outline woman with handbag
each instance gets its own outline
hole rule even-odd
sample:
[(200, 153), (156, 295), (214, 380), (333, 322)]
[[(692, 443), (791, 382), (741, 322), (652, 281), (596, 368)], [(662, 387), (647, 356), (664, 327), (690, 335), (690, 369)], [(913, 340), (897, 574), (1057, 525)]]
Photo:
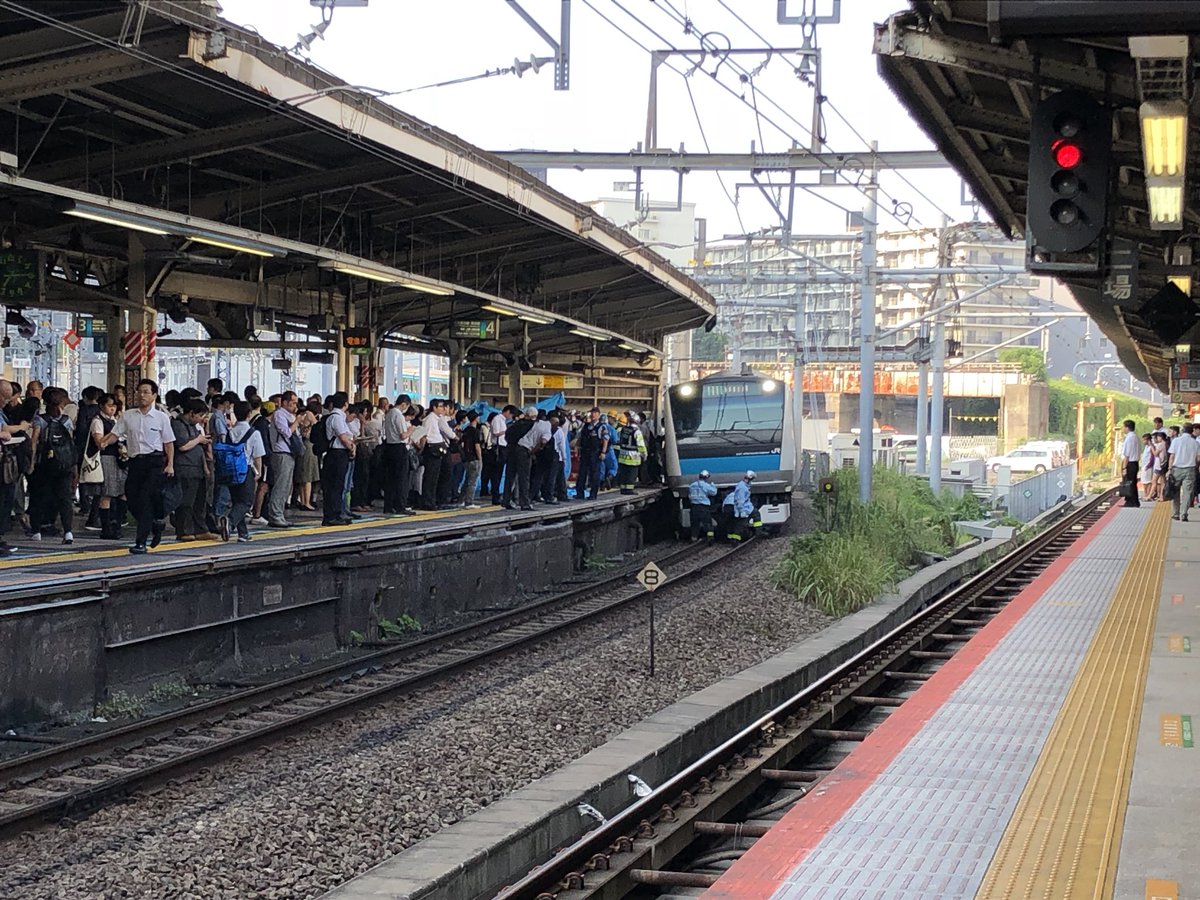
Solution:
[(88, 469), (88, 459), (94, 457), (99, 459), (102, 486), (98, 502), (100, 511), (101, 537), (108, 540), (119, 540), (121, 527), (125, 517), (125, 492), (127, 453), (123, 442), (114, 443), (101, 447), (101, 440), (111, 432), (116, 423), (117, 403), (113, 394), (107, 392), (99, 400), (99, 413), (92, 419), (83, 468)]

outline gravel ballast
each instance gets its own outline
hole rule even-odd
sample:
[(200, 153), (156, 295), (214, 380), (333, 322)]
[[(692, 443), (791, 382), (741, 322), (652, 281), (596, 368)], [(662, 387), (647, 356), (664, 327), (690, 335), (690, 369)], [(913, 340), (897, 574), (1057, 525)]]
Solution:
[(0, 842), (0, 898), (311, 898), (587, 752), (646, 716), (715, 681), (762, 660), (826, 626), (828, 619), (769, 586), (769, 570), (788, 545), (786, 540), (757, 540), (717, 573), (657, 592), (656, 678), (647, 677), (647, 620), (645, 604), (572, 631), (568, 636), (466, 674), (455, 683), (397, 699), (285, 739), (105, 809), (78, 823), (50, 826)]

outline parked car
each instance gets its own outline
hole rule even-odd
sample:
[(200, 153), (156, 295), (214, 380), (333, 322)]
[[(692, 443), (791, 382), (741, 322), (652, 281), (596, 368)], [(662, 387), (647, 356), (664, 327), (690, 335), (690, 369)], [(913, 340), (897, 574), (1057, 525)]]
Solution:
[(1045, 449), (1037, 449), (1025, 447), (1015, 450), (1005, 455), (988, 458), (987, 466), (990, 471), (996, 472), (1003, 466), (1007, 466), (1012, 472), (1021, 473), (1042, 473), (1054, 467), (1054, 457), (1052, 451)]
[(1061, 440), (1053, 441), (1032, 441), (1023, 445), (1018, 449), (1027, 450), (1042, 450), (1051, 452), (1054, 467), (1068, 465), (1071, 461), (1071, 446), (1067, 441)]

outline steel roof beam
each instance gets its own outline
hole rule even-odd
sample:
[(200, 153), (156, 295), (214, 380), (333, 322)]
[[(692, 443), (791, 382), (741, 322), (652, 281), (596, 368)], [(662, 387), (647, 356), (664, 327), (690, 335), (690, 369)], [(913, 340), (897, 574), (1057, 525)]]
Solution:
[[(496, 156), (527, 169), (602, 169), (625, 170), (638, 169), (685, 171), (812, 171), (838, 169), (855, 162), (864, 170), (871, 165), (870, 151), (813, 154), (806, 150), (778, 153), (700, 153), (684, 151), (616, 152), (532, 151), (495, 151)], [(880, 169), (939, 169), (948, 167), (946, 160), (938, 151), (882, 151), (877, 154)]]
[[(143, 76), (160, 70), (153, 62), (136, 58), (118, 50), (100, 50), (63, 58), (56, 58), (37, 63), (0, 69), (0, 96), (7, 101), (25, 100), (59, 93), (69, 90)], [(178, 52), (185, 45), (175, 36), (144, 42), (141, 49), (152, 54), (174, 51)]]
[(1110, 86), (1113, 94), (1134, 104), (1138, 102), (1136, 80), (1132, 74), (1108, 73), (1101, 68), (1072, 63), (1044, 53), (1036, 63), (1032, 56), (989, 43), (981, 31), (981, 43), (937, 33), (917, 27), (908, 14), (897, 14), (876, 29), (875, 53), (880, 56), (906, 58), (948, 68), (965, 70), (1032, 86), (1036, 78), (1041, 84), (1064, 88), (1076, 88), (1102, 96)]
[(116, 156), (109, 148), (84, 156), (79, 156), (31, 167), (31, 176), (44, 181), (57, 182), (81, 175), (87, 171), (108, 173), (114, 170), (117, 174), (249, 148), (261, 143), (299, 135), (304, 131), (303, 125), (283, 117), (256, 116), (236, 123), (207, 129), (183, 135), (119, 147)]

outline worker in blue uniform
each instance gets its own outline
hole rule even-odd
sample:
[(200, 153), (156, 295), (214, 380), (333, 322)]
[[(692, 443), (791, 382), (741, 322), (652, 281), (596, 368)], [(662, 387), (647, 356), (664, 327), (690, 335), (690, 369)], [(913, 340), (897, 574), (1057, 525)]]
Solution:
[(696, 480), (689, 485), (690, 527), (690, 536), (692, 541), (696, 541), (702, 531), (706, 535), (707, 541), (712, 542), (714, 538), (714, 528), (712, 514), (712, 500), (717, 494), (717, 487), (711, 482), (710, 473), (706, 470), (701, 470)]
[(748, 538), (755, 511), (751, 496), (751, 485), (756, 476), (754, 470), (749, 470), (726, 497), (723, 504), (723, 513), (726, 523), (725, 533), (728, 540), (740, 542)]

